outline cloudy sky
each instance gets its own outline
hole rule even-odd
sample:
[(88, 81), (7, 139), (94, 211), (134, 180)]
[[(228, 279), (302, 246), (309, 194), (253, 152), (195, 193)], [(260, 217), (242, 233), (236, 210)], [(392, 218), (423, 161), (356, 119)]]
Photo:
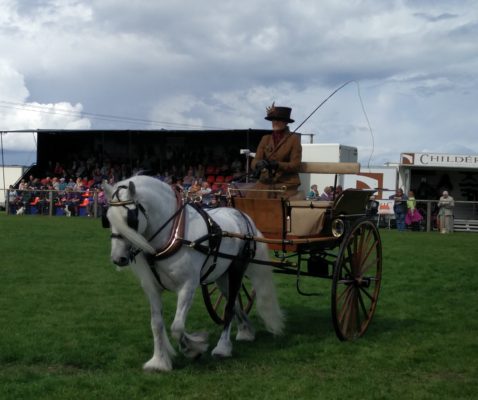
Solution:
[[(294, 129), (331, 93), (346, 82), (352, 81), (333, 96), (300, 128), (300, 132), (315, 134), (313, 141), (357, 146), (361, 163), (373, 165), (399, 161), (400, 151), (428, 151), (458, 154), (478, 154), (478, 2), (473, 0), (252, 0), (0, 0), (0, 130), (113, 128), (124, 129), (269, 128), (264, 118), (265, 108), (273, 102), (293, 107)], [(2, 136), (5, 152), (26, 151), (35, 154), (35, 136), (30, 133), (10, 132)]]

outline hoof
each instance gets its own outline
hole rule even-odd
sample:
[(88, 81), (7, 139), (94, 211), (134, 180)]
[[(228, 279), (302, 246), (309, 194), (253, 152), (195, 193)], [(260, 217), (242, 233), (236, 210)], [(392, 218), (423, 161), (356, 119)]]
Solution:
[(237, 332), (236, 339), (238, 341), (244, 341), (251, 342), (255, 340), (255, 333), (253, 330), (247, 329), (242, 329), (244, 330), (240, 330)]
[(218, 344), (212, 351), (212, 356), (216, 358), (228, 358), (232, 356), (232, 343), (230, 342), (224, 345), (220, 344)]
[(168, 372), (172, 370), (172, 366), (171, 361), (162, 361), (157, 358), (152, 357), (148, 362), (146, 362), (143, 366), (143, 370), (150, 372)]
[(183, 354), (188, 358), (192, 359), (196, 359), (200, 357), (204, 353), (208, 350), (209, 345), (207, 339), (208, 341), (208, 333), (193, 333), (191, 334), (184, 334), (180, 341), (180, 348)]

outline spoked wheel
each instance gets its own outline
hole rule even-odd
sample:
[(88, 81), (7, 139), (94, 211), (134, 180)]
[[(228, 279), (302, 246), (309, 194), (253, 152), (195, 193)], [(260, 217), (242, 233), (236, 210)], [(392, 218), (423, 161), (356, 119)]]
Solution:
[(377, 227), (370, 221), (360, 221), (353, 225), (342, 241), (334, 268), (332, 292), (332, 318), (337, 337), (342, 341), (355, 339), (361, 337), (366, 331), (370, 323), (376, 308), (381, 283), (382, 267), (382, 249), (380, 236)]
[[(226, 297), (221, 292), (219, 288), (215, 283), (210, 283), (212, 284), (202, 286), (202, 294), (206, 308), (213, 321), (219, 324), (223, 324), (224, 320), (224, 312), (227, 301)], [(248, 278), (244, 278), (241, 288), (238, 294), (238, 302), (241, 309), (248, 315), (254, 303), (255, 297), (255, 292)]]

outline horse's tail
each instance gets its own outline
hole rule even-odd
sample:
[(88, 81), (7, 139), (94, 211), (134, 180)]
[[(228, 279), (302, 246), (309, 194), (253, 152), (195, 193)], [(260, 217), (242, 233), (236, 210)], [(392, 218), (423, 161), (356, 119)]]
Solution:
[[(252, 282), (252, 285), (256, 292), (256, 308), (265, 325), (267, 330), (273, 334), (278, 335), (282, 334), (284, 327), (284, 315), (280, 307), (273, 278), (272, 267), (268, 265), (258, 264), (251, 262), (248, 267), (246, 274)], [(269, 260), (269, 254), (267, 246), (263, 243), (257, 243), (257, 248), (255, 257), (259, 260)]]

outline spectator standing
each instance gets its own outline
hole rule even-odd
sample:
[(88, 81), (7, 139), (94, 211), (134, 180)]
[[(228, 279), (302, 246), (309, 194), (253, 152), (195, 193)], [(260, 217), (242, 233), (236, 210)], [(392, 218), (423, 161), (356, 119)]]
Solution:
[(380, 205), (378, 201), (377, 202), (376, 197), (377, 196), (374, 195), (370, 196), (369, 201), (367, 207), (367, 211), (368, 215), (375, 219), (378, 213), (379, 205)]
[(438, 203), (439, 211), (440, 233), (453, 233), (454, 218), (453, 217), (454, 201), (453, 197), (449, 195), (448, 191), (444, 190), (440, 198)]
[(392, 194), (389, 198), (394, 200), (394, 205), (393, 207), (395, 215), (396, 225), (398, 231), (405, 231), (406, 226), (405, 223), (405, 218), (407, 211), (407, 203), (408, 197), (404, 194), (403, 190), (399, 188), (393, 196)]
[(17, 207), (19, 200), (19, 196), (13, 185), (10, 185), (9, 188), (8, 193), (9, 213), (13, 215), (16, 214)]
[(414, 193), (411, 189), (408, 193), (408, 198), (406, 202), (407, 208), (407, 212), (405, 218), (405, 222), (407, 226), (416, 231), (419, 230), (419, 223), (424, 219), (416, 207), (416, 201)]

